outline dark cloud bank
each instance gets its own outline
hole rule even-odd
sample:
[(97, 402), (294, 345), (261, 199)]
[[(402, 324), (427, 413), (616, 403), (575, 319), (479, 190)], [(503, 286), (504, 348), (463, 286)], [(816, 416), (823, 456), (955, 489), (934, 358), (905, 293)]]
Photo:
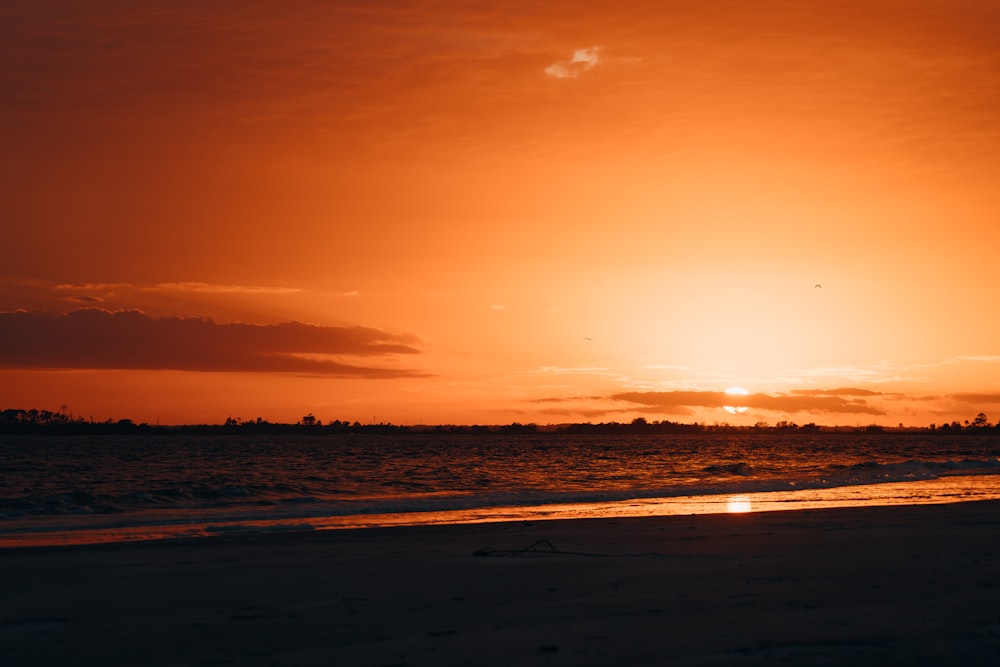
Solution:
[(208, 318), (187, 317), (152, 318), (137, 310), (115, 311), (87, 308), (65, 313), (31, 312), (24, 311), (0, 312), (0, 367), (24, 369), (108, 369), (270, 372), (294, 372), (336, 376), (381, 378), (425, 375), (413, 370), (349, 364), (325, 357), (331, 355), (377, 359), (399, 354), (418, 354), (415, 336), (362, 327), (329, 327), (292, 322), (270, 325), (238, 323), (220, 324)]

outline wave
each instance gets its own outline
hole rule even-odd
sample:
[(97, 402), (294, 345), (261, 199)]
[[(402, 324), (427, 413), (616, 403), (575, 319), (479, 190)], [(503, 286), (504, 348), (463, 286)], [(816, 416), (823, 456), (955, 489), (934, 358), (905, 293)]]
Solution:
[(232, 517), (265, 513), (276, 518), (285, 516), (296, 518), (457, 510), (513, 506), (529, 506), (739, 493), (815, 489), (933, 479), (946, 476), (1000, 474), (1000, 459), (965, 459), (943, 461), (911, 460), (893, 463), (866, 461), (846, 466), (835, 466), (807, 475), (766, 475), (745, 462), (703, 467), (704, 475), (675, 477), (657, 485), (604, 488), (598, 483), (591, 489), (563, 491), (554, 488), (482, 488), (451, 490), (433, 490), (427, 485), (396, 484), (380, 493), (360, 494), (334, 494), (315, 492), (306, 487), (283, 484), (271, 485), (236, 485), (160, 488), (110, 495), (105, 495), (79, 490), (56, 494), (0, 498), (0, 519), (11, 520), (34, 516), (85, 516), (142, 513), (147, 521), (153, 516), (149, 512), (175, 512)]
[(32, 494), (15, 497), (0, 498), (0, 518), (14, 518), (26, 515), (74, 515), (113, 514), (161, 508), (174, 509), (219, 508), (248, 504), (259, 506), (268, 506), (286, 503), (310, 503), (318, 500), (307, 489), (290, 487), (286, 485), (254, 486), (225, 485), (215, 488), (202, 486), (192, 487), (157, 488), (117, 494), (102, 494), (84, 490), (76, 490), (46, 495)]
[(871, 482), (883, 479), (890, 481), (905, 481), (911, 479), (929, 479), (945, 475), (956, 475), (966, 473), (979, 473), (1000, 470), (1000, 459), (993, 458), (985, 459), (976, 459), (967, 458), (959, 460), (938, 461), (913, 459), (895, 463), (882, 463), (875, 461), (868, 461), (855, 464), (847, 468), (850, 472), (849, 479), (857, 478)]
[(716, 474), (726, 474), (744, 476), (749, 476), (754, 474), (753, 468), (743, 461), (739, 463), (724, 465), (712, 465), (702, 468), (704, 472)]
[(329, 525), (329, 521), (396, 515), (471, 511), (479, 516), (510, 517), (529, 507), (544, 513), (560, 505), (606, 503), (763, 492), (782, 492), (995, 474), (1000, 487), (1000, 439), (913, 437), (872, 438), (839, 434), (793, 437), (749, 434), (714, 438), (702, 436), (623, 438), (562, 436), (479, 440), (469, 437), (402, 440), (316, 437), (266, 441), (241, 438), (191, 438), (183, 440), (19, 439), (0, 440), (4, 463), (4, 483), (0, 490), (0, 537), (9, 542), (13, 535), (104, 530), (108, 534), (152, 534), (142, 527), (167, 526), (176, 535), (190, 527), (192, 535), (221, 531), (254, 530), (264, 522), (277, 526)]

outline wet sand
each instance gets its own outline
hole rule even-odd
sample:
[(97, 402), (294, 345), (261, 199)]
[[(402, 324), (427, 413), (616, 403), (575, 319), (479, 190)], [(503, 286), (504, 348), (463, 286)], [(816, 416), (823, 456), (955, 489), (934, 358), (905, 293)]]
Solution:
[(25, 665), (683, 665), (994, 664), (1000, 652), (1000, 501), (912, 507), (840, 509), (680, 517), (592, 519), (325, 531), (122, 544), (0, 550), (0, 665)]

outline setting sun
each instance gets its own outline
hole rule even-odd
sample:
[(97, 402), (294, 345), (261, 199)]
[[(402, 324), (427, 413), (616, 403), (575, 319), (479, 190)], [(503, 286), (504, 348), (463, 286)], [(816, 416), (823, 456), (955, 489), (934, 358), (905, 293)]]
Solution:
[(723, 409), (731, 414), (740, 414), (745, 413), (749, 408), (745, 405), (741, 404), (740, 398), (749, 395), (748, 391), (740, 387), (729, 387), (724, 393), (733, 399), (733, 404), (728, 404), (723, 406)]

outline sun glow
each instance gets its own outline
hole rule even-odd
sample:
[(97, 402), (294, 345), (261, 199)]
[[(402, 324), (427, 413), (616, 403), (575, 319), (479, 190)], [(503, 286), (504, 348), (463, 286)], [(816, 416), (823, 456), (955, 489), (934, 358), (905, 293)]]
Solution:
[[(734, 401), (735, 405), (724, 405), (722, 409), (731, 414), (741, 414), (747, 411), (748, 407), (744, 405), (739, 405), (739, 401)], [(746, 396), (750, 393), (747, 390), (740, 387), (730, 387), (723, 392), (730, 397), (741, 397)]]
[[(0, 51), (18, 67), (0, 67), (0, 92), (17, 91), (17, 104), (0, 105), (1, 132), (0, 193), (6, 254), (0, 273), (0, 409), (72, 406), (73, 414), (160, 424), (222, 423), (228, 417), (294, 424), (308, 412), (325, 421), (478, 425), (579, 423), (643, 417), (735, 426), (798, 421), (833, 426), (961, 423), (981, 412), (996, 423), (1000, 348), (995, 267), (968, 247), (1000, 248), (1000, 150), (1000, 125), (992, 113), (1000, 92), (1000, 43), (987, 38), (1000, 26), (1000, 2), (911, 2), (860, 0), (824, 3), (824, 21), (793, 3), (684, 3), (590, 3), (570, 19), (538, 2), (510, 2), (512, 21), (497, 22), (488, 2), (382, 3), (364, 13), (348, 2), (261, 3), (250, 13), (231, 3), (186, 3), (166, 13), (144, 12), (135, 31), (128, 0), (113, 0), (53, 18), (46, 2), (0, 3)], [(137, 249), (125, 233), (138, 217), (154, 243)], [(87, 37), (115, 43), (115, 59)], [(927, 317), (933, 304), (947, 304), (947, 317)], [(663, 34), (677, 35), (664, 57)], [(172, 44), (171, 58), (149, 45)]]

